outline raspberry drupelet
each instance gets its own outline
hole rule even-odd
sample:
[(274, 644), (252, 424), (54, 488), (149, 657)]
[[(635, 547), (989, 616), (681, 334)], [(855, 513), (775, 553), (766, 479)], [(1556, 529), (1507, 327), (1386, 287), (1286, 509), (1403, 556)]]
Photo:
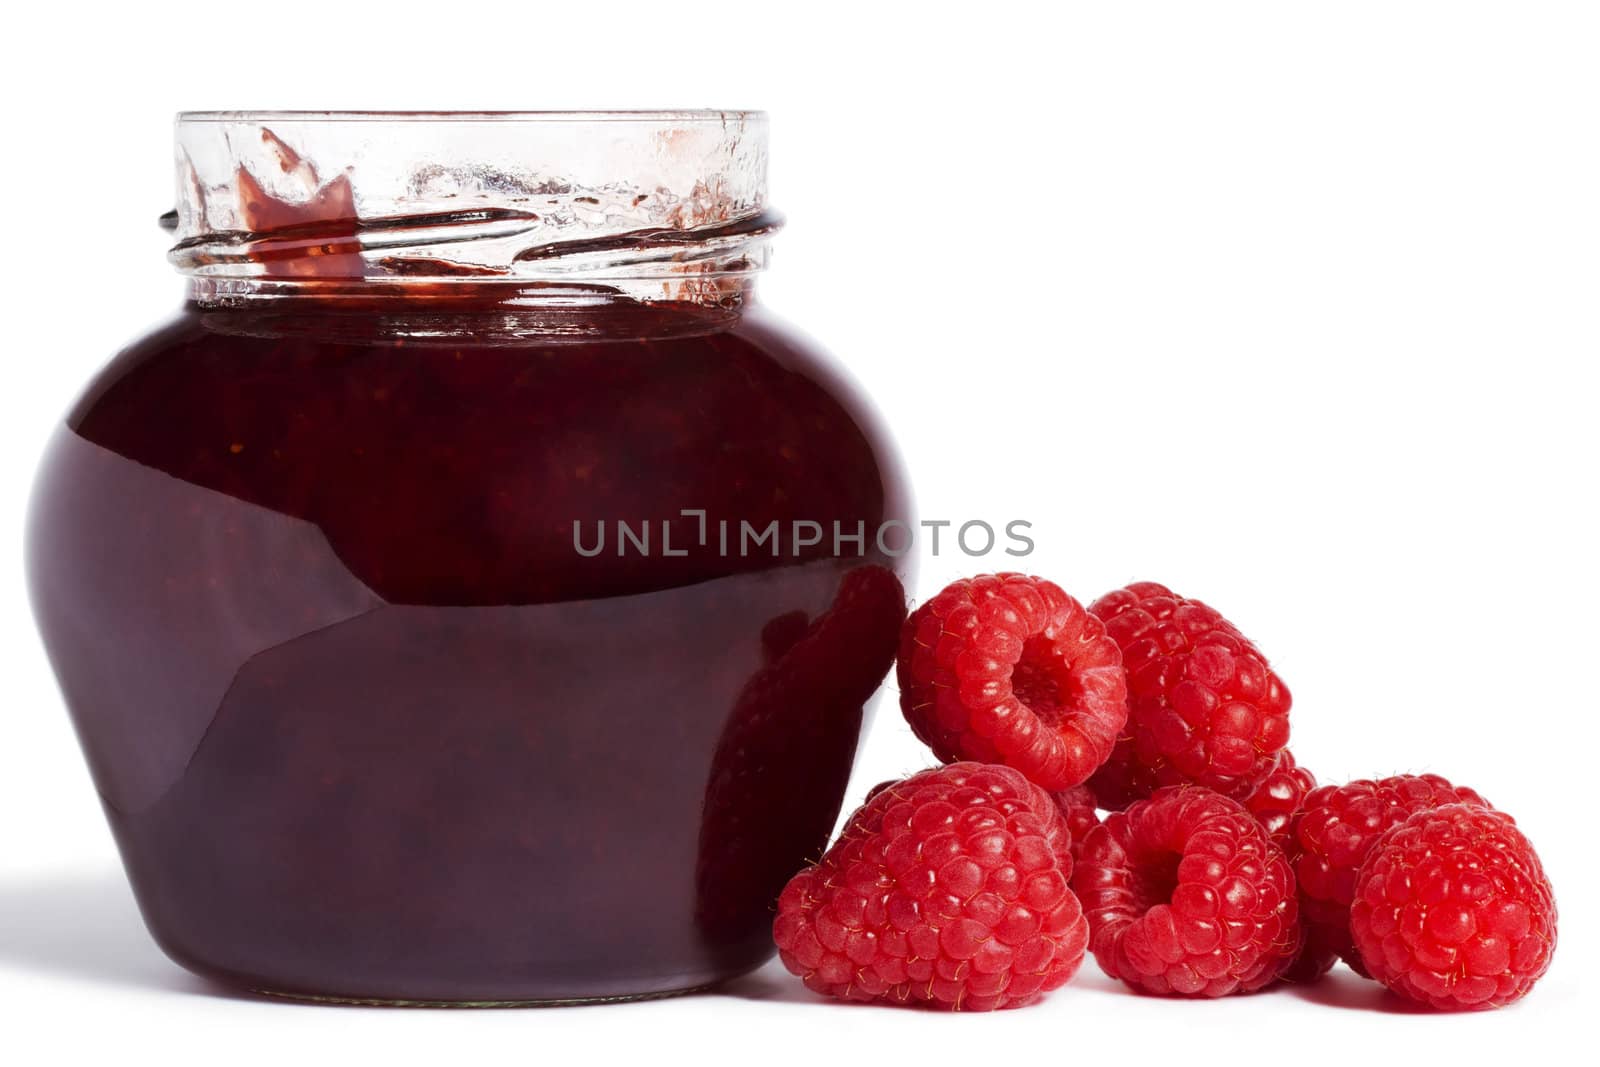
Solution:
[(1309, 793), (1317, 787), (1315, 776), (1306, 768), (1298, 766), (1292, 754), (1286, 749), (1280, 752), (1272, 770), (1243, 801), (1247, 809), (1254, 815), (1276, 844), (1287, 851), (1290, 843), (1290, 824), (1295, 813), (1299, 811)]
[(1256, 647), (1212, 607), (1184, 598), (1154, 582), (1138, 582), (1099, 598), (1089, 610), (1104, 622), (1107, 634), (1121, 650), (1127, 675), (1129, 718), (1111, 757), (1090, 782), (1103, 808), (1116, 810), (1167, 785), (1194, 783), (1242, 800), (1267, 776), (1289, 736), (1290, 693)]
[(1472, 789), (1458, 787), (1436, 774), (1391, 776), (1377, 781), (1361, 779), (1339, 786), (1324, 786), (1312, 791), (1290, 823), (1288, 849), (1300, 896), (1303, 920), (1308, 928), (1308, 953), (1319, 953), (1330, 963), (1335, 954), (1361, 975), (1369, 973), (1351, 941), (1349, 930), (1350, 907), (1356, 896), (1356, 877), (1372, 846), (1382, 833), (1420, 811), (1458, 803), (1468, 803), (1488, 807), (1488, 802)]
[(1256, 990), (1278, 978), (1297, 955), (1302, 940), (1293, 880), (1286, 858), (1242, 804), (1202, 787), (1176, 785), (1111, 815), (1087, 836), (1072, 882), (1091, 924), (1091, 949), (1102, 970), (1136, 988), (1154, 994), (1212, 997)]
[(1070, 871), (1065, 824), (1048, 796), (1009, 767), (959, 762), (878, 789), (850, 819), (840, 837), (817, 864), (794, 876), (780, 897), (773, 933), (783, 965), (818, 993), (849, 1000), (915, 1003), (951, 1010), (989, 1010), (1021, 1006), (1064, 984), (1080, 967), (1089, 936), (1080, 904), (1067, 885)]
[(1403, 995), (1442, 1010), (1477, 1010), (1503, 1006), (1523, 997), (1548, 969), (1556, 940), (1557, 911), (1550, 883), (1532, 846), (1507, 815), (1475, 804), (1456, 804), (1418, 811), (1379, 837), (1359, 871), (1350, 923), (1354, 940), (1374, 978)]
[(1019, 574), (1003, 573), (956, 581), (917, 610), (903, 629), (897, 665), (902, 711), (918, 737), (943, 761), (970, 760), (1010, 765), (1047, 790), (1064, 790), (1083, 782), (1107, 759), (1127, 717), (1127, 685), (1120, 654), (1101, 622), (1052, 582)]

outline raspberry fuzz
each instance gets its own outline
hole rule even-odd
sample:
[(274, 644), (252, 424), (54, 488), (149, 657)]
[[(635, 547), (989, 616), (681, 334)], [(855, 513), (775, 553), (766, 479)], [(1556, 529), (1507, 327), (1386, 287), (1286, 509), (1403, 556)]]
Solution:
[(1418, 811), (1377, 839), (1359, 873), (1350, 923), (1354, 939), (1374, 978), (1406, 996), (1439, 1009), (1484, 1009), (1502, 1006), (1523, 997), (1548, 968), (1556, 937), (1557, 912), (1551, 886), (1531, 845), (1507, 815), (1476, 805), (1459, 804)]
[(1267, 776), (1289, 736), (1290, 693), (1259, 651), (1235, 627), (1208, 605), (1178, 596), (1162, 585), (1141, 581), (1102, 597), (1089, 608), (1121, 650), (1127, 674), (1130, 716), (1108, 764), (1090, 781), (1103, 807), (1119, 809), (1163, 786), (1192, 782), (1242, 800)]
[(1072, 884), (1086, 910), (1091, 930), (1091, 949), (1102, 970), (1136, 988), (1156, 994), (1213, 997), (1257, 989), (1273, 981), (1293, 960), (1302, 942), (1293, 879), (1286, 859), (1242, 804), (1202, 787), (1171, 786), (1106, 818), (1085, 840)]
[(783, 965), (819, 994), (857, 1001), (915, 1002), (952, 1010), (988, 1010), (1020, 1006), (1065, 983), (1081, 966), (1089, 931), (1077, 899), (1067, 886), (1070, 869), (1065, 825), (1048, 796), (1010, 768), (962, 762), (923, 772), (877, 791), (850, 819), (840, 837), (817, 864), (794, 876), (780, 897), (773, 933)]
[(913, 613), (903, 629), (897, 665), (902, 710), (917, 736), (943, 761), (970, 760), (1010, 765), (1047, 790), (1063, 790), (1084, 782), (1106, 759), (1127, 718), (1127, 691), (1121, 656), (1101, 622), (1052, 582), (1019, 574), (1003, 573), (956, 581)]
[(1299, 889), (1303, 919), (1309, 929), (1308, 946), (1319, 947), (1325, 955), (1338, 954), (1359, 974), (1368, 972), (1351, 942), (1349, 931), (1350, 907), (1356, 896), (1356, 877), (1371, 847), (1381, 834), (1420, 811), (1458, 803), (1489, 805), (1476, 791), (1455, 786), (1437, 774), (1392, 776), (1381, 780), (1356, 780), (1341, 786), (1325, 786), (1312, 791), (1291, 823), (1289, 854)]

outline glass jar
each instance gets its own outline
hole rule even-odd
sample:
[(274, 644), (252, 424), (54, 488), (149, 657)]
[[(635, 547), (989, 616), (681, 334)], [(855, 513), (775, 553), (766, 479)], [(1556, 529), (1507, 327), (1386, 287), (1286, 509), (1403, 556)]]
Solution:
[(837, 815), (869, 702), (891, 663), (904, 606), (906, 488), (892, 449), (864, 399), (814, 346), (755, 303), (752, 286), (778, 222), (766, 205), (766, 117), (748, 111), (648, 113), (198, 113), (179, 116), (175, 263), (190, 279), (187, 305), (99, 372), (51, 441), (31, 507), (27, 562), (35, 614), (147, 925), (166, 952), (191, 970), (252, 990), (298, 997), (394, 1002), (503, 1003), (649, 996), (707, 986), (769, 958), (771, 903), (788, 876), (821, 849)]

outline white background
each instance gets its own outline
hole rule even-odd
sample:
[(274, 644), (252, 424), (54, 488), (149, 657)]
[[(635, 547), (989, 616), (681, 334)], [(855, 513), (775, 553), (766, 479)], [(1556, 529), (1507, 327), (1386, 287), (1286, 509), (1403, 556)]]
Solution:
[[(219, 4), (23, 5), (8, 15), (3, 144), (5, 382), (0, 392), (0, 612), (9, 703), (0, 768), (0, 1059), (24, 1065), (68, 1051), (108, 1062), (577, 1062), (610, 1055), (743, 1062), (824, 1061), (845, 1044), (887, 1062), (1234, 1062), (1266, 1055), (1329, 1063), (1369, 1057), (1496, 1063), (1587, 1034), (1579, 977), (1599, 950), (1594, 931), (1595, 560), (1597, 285), (1600, 281), (1600, 28), (1592, 4), (1343, 2), (917, 6), (895, 13), (852, 5)], [(1344, 970), (1316, 989), (1194, 1004), (1132, 996), (1093, 967), (1038, 1007), (986, 1017), (823, 1005), (775, 966), (712, 996), (620, 1007), (474, 1013), (312, 1008), (232, 998), (169, 965), (141, 928), (24, 601), (19, 546), (26, 493), (45, 436), (93, 369), (180, 299), (154, 219), (171, 204), (170, 114), (181, 108), (519, 108), (761, 106), (773, 115), (773, 202), (790, 216), (764, 296), (834, 350), (878, 401), (905, 450), (925, 517), (1033, 520), (1039, 548), (1027, 565), (1085, 599), (1144, 577), (1213, 602), (1265, 648), (1295, 693), (1292, 749), (1326, 781), (1430, 769), (1475, 787), (1516, 816), (1542, 852), (1563, 909), (1555, 968), (1523, 1004), (1482, 1017), (1417, 1015)], [(891, 703), (884, 704), (851, 793), (926, 762)], [(952, 577), (1008, 563), (948, 556), (924, 564), (922, 597)]]

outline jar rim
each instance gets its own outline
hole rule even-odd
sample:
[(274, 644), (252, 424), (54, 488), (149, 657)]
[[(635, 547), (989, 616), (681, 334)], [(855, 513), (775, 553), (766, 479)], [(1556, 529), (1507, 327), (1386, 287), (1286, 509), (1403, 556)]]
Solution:
[(289, 122), (300, 123), (377, 123), (382, 122), (436, 124), (463, 123), (513, 123), (534, 124), (580, 122), (601, 123), (621, 123), (722, 124), (730, 122), (758, 122), (767, 119), (765, 111), (748, 109), (602, 109), (598, 110), (471, 110), (413, 111), (385, 110), (245, 110), (181, 111), (176, 116), (176, 124)]
[(762, 112), (636, 110), (632, 111), (225, 111), (180, 113), (176, 123), (177, 200), (169, 258), (181, 272), (231, 292), (238, 287), (356, 280), (402, 285), (491, 280), (569, 288), (604, 283), (641, 295), (705, 293), (718, 300), (766, 264), (766, 241), (781, 223), (766, 201), (768, 117)]

